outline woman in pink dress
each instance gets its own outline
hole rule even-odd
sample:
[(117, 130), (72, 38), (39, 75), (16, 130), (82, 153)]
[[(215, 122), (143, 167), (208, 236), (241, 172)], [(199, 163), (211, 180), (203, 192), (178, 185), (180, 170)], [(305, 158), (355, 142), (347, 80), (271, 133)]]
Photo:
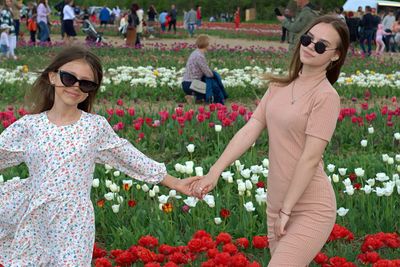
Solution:
[(84, 48), (70, 47), (64, 49), (41, 74), (34, 84), (29, 98), (31, 114), (22, 117), (3, 131), (0, 136), (0, 170), (12, 166), (25, 162), (29, 169), (30, 177), (22, 180), (10, 180), (0, 185), (0, 264), (8, 267), (27, 266), (90, 266), (95, 237), (94, 214), (90, 193), (95, 163), (106, 163), (139, 180), (154, 184), (159, 183), (186, 194), (190, 193), (188, 185), (197, 178), (191, 178), (180, 180), (167, 174), (165, 165), (148, 158), (126, 140), (118, 137), (104, 117), (90, 113), (103, 76), (101, 64), (97, 56)]
[(238, 31), (240, 22), (240, 7), (237, 7), (237, 9), (234, 14), (234, 20), (235, 26), (235, 30)]
[(261, 133), (267, 128), (269, 139), (269, 173), (267, 181), (267, 213), (268, 235), (270, 243), (271, 259), (268, 266), (273, 267), (280, 266), (303, 267), (309, 264), (327, 241), (336, 219), (336, 201), (333, 189), (324, 170), (322, 155), (334, 132), (340, 109), (340, 98), (333, 86), (339, 76), (341, 67), (345, 60), (349, 44), (349, 33), (346, 24), (335, 16), (323, 16), (316, 19), (305, 31), (295, 49), (287, 77), (271, 77), (269, 87), (251, 118), (247, 123), (232, 139), (223, 153), (204, 178), (195, 184), (193, 188), (196, 196), (201, 197), (215, 187), (222, 171), (243, 154), (249, 147), (253, 145)]

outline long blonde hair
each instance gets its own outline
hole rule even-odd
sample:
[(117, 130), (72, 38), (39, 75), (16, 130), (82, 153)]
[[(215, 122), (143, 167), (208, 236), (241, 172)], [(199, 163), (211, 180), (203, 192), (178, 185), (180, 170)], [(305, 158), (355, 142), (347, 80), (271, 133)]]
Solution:
[[(60, 67), (72, 61), (79, 60), (84, 60), (92, 69), (96, 83), (100, 86), (103, 76), (103, 72), (100, 59), (93, 53), (85, 47), (77, 46), (72, 46), (62, 50), (52, 61), (48, 67), (41, 73), (25, 96), (25, 104), (29, 113), (34, 114), (40, 113), (47, 110), (50, 110), (54, 104), (55, 93), (55, 89), (49, 80), (49, 73), (53, 72), (57, 72)], [(97, 90), (88, 93), (88, 97), (82, 102), (78, 104), (78, 108), (87, 112), (91, 112), (96, 94), (98, 90), (98, 87)]]
[[(347, 25), (339, 18), (335, 16), (330, 15), (326, 15), (317, 18), (305, 29), (304, 33), (308, 32), (311, 28), (320, 23), (324, 23), (332, 25), (339, 35), (341, 42), (338, 44), (337, 49), (340, 54), (339, 59), (335, 61), (327, 67), (327, 71), (326, 76), (330, 83), (333, 84), (336, 82), (339, 76), (341, 67), (344, 63), (346, 58), (349, 45), (349, 33)], [(290, 64), (288, 76), (281, 77), (275, 76), (270, 76), (266, 77), (270, 82), (275, 84), (284, 86), (289, 84), (297, 78), (301, 69), (303, 65), (300, 59), (300, 41), (298, 41), (295, 48)]]

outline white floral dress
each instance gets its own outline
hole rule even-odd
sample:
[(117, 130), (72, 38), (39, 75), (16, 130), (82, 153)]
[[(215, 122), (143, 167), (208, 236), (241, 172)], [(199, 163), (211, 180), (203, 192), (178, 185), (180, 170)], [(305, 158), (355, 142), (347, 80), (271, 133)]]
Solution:
[(133, 178), (151, 183), (159, 183), (166, 175), (165, 165), (149, 159), (126, 140), (118, 137), (104, 117), (83, 112), (80, 118), (76, 123), (64, 126), (57, 126), (49, 121), (46, 112), (33, 115), (26, 115), (14, 123), (0, 134), (0, 170), (12, 166), (25, 162), (29, 169), (30, 176), (26, 179), (17, 181), (8, 181), (0, 185), (0, 263), (6, 266), (90, 266), (95, 235), (94, 214), (90, 193), (95, 163), (106, 163), (118, 169)]

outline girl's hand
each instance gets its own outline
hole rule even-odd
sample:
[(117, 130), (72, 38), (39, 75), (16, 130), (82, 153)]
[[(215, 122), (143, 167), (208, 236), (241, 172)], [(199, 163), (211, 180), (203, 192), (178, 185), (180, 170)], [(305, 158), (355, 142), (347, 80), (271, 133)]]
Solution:
[(174, 189), (183, 194), (191, 196), (193, 195), (191, 190), (192, 184), (193, 184), (200, 180), (203, 177), (197, 176), (193, 176), (195, 177), (191, 177), (183, 179), (177, 180)]
[(209, 173), (201, 179), (195, 183), (193, 183), (191, 189), (194, 196), (200, 199), (201, 199), (216, 186), (218, 181), (219, 175), (218, 176), (214, 174)]

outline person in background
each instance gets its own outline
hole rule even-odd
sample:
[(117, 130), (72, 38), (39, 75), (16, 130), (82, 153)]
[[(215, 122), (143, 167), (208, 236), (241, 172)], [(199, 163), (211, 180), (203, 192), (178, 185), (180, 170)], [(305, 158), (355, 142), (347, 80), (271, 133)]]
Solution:
[(199, 5), (197, 5), (196, 8), (196, 22), (197, 28), (200, 28), (202, 24), (202, 7)]
[(23, 1), (21, 0), (14, 0), (13, 2), (13, 6), (12, 10), (14, 23), (15, 28), (15, 32), (17, 43), (20, 33), (20, 10), (22, 9), (23, 5)]
[[(282, 32), (281, 39), (281, 43), (284, 43), (286, 39), (288, 42), (288, 31), (283, 25), (282, 27)], [(288, 8), (287, 7), (284, 11), (284, 16), (289, 20), (293, 19), (292, 18), (292, 13), (290, 9)]]
[(156, 9), (154, 5), (150, 5), (150, 6), (147, 12), (148, 19), (147, 28), (150, 35), (149, 38), (153, 38), (154, 36), (153, 34), (155, 33), (156, 19), (157, 13)]
[(136, 12), (139, 8), (138, 4), (134, 3), (131, 6), (130, 13), (128, 16), (128, 23), (127, 32), (126, 45), (129, 46), (134, 46), (136, 43), (136, 38), (137, 32), (136, 34), (137, 27), (139, 24), (140, 23)]
[(124, 12), (126, 13), (123, 13), (119, 23), (119, 31), (124, 38), (126, 38), (128, 25), (128, 13)]
[(161, 32), (165, 32), (166, 31), (167, 17), (168, 14), (166, 10), (164, 10), (160, 13), (159, 17), (159, 21), (161, 28)]
[(354, 53), (355, 49), (355, 45), (356, 45), (359, 39), (359, 26), (361, 19), (358, 17), (354, 17), (354, 13), (351, 11), (350, 10), (346, 19), (346, 23), (348, 27), (350, 36), (350, 48), (353, 53)]
[(82, 8), (83, 12), (82, 10), (83, 14), (82, 18), (85, 22), (85, 20), (89, 20), (90, 16), (87, 6), (83, 6)]
[(176, 30), (177, 16), (177, 10), (175, 5), (173, 3), (171, 6), (171, 9), (169, 13), (170, 19), (168, 30), (168, 32), (170, 31), (173, 26), (174, 32), (174, 34), (176, 34)]
[(143, 31), (144, 13), (143, 9), (142, 8), (138, 6), (138, 10), (136, 12), (139, 22), (136, 29), (137, 33), (136, 40), (135, 44), (136, 48), (141, 48), (141, 40)]
[(336, 13), (338, 18), (339, 18), (344, 22), (346, 23), (346, 19), (343, 13), (344, 9), (343, 11), (343, 7), (338, 7), (336, 8), (335, 9), (335, 13)]
[(30, 34), (30, 43), (34, 45), (35, 43), (36, 45), (36, 40), (37, 24), (36, 19), (37, 21), (37, 8), (34, 2), (29, 2), (28, 5), (28, 12), (27, 17), (28, 15), (27, 24), (27, 29), (29, 30)]
[(64, 16), (63, 10), (65, 5), (65, 0), (61, 0), (61, 1), (57, 3), (54, 7), (60, 14), (61, 31), (61, 37), (63, 41), (64, 39), (64, 28), (63, 24)]
[(74, 0), (65, 0), (65, 5), (63, 10), (64, 16), (64, 20), (63, 22), (65, 35), (64, 42), (68, 45), (70, 45), (73, 41), (77, 34), (76, 33), (74, 26), (74, 20), (76, 20), (76, 18), (75, 13), (73, 8)]
[(100, 21), (100, 29), (102, 26), (104, 31), (105, 30), (108, 23), (109, 23), (111, 14), (110, 13), (109, 9), (105, 6), (101, 9), (99, 17)]
[(383, 41), (383, 37), (391, 34), (384, 31), (384, 29), (383, 24), (379, 23), (381, 24), (378, 24), (378, 28), (376, 32), (376, 36), (375, 40), (376, 44), (376, 56), (378, 57), (382, 55), (385, 49), (385, 44)]
[(295, 45), (299, 39), (301, 34), (306, 27), (319, 15), (314, 9), (309, 0), (296, 0), (297, 6), (301, 9), (299, 13), (295, 16), (294, 20), (287, 19), (285, 16), (277, 16), (278, 20), (282, 22), (282, 26), (289, 30), (289, 34), (289, 39), (288, 37), (289, 45), (289, 51), (293, 51)]
[(360, 18), (361, 20), (364, 14), (364, 12), (362, 6), (359, 6), (356, 13), (356, 17)]
[(40, 0), (39, 3), (37, 10), (37, 21), (39, 28), (40, 33), (39, 38), (40, 42), (47, 42), (50, 37), (50, 33), (48, 25), (48, 16), (51, 12), (51, 10), (48, 4), (48, 0)]
[(186, 64), (185, 71), (182, 80), (182, 88), (185, 94), (185, 98), (188, 103), (192, 104), (195, 98), (198, 101), (205, 99), (205, 94), (200, 93), (190, 88), (194, 80), (198, 81), (202, 80), (203, 76), (210, 77), (210, 78), (214, 76), (212, 71), (208, 65), (205, 56), (209, 46), (209, 37), (206, 35), (199, 35), (196, 40), (197, 49), (193, 51), (190, 55)]
[[(372, 41), (374, 34), (374, 27), (375, 21), (374, 17), (371, 13), (371, 7), (366, 5), (365, 9), (365, 13), (363, 16), (362, 20), (360, 21), (360, 25), (362, 29), (360, 39), (360, 47), (361, 45), (363, 55), (367, 54), (367, 56), (371, 56), (372, 45)], [(366, 41), (368, 46), (368, 51), (366, 51), (364, 42)]]
[(385, 48), (386, 52), (389, 52), (389, 50), (393, 52), (394, 52), (392, 49), (390, 40), (393, 38), (392, 31), (392, 26), (396, 19), (395, 18), (393, 10), (389, 10), (388, 14), (384, 17), (382, 21), (383, 27), (385, 32), (390, 33), (389, 35), (385, 35), (383, 36), (383, 40), (385, 44)]
[(10, 47), (8, 34), (11, 27), (10, 26), (6, 24), (2, 24), (1, 26), (0, 24), (0, 30), (1, 34), (0, 37), (0, 41), (1, 57), (8, 58), (9, 56), (9, 47)]
[(3, 26), (8, 28), (8, 38), (9, 48), (8, 53), (9, 57), (14, 59), (15, 60), (19, 59), (16, 57), (15, 53), (16, 46), (17, 40), (16, 42), (15, 28), (13, 19), (12, 8), (13, 4), (12, 0), (5, 0), (5, 5), (1, 11), (0, 21)]
[(197, 17), (196, 19), (197, 14), (193, 7), (192, 7), (188, 13), (187, 16), (187, 21), (189, 36), (192, 37), (193, 37), (195, 28), (196, 21)]
[[(392, 32), (394, 35), (393, 51), (396, 51), (397, 48), (400, 47), (400, 14), (396, 15), (396, 20), (393, 24), (392, 28)], [(400, 53), (400, 48), (399, 51)]]
[(234, 14), (234, 16), (235, 30), (237, 31), (239, 30), (240, 18), (240, 7), (238, 6)]

